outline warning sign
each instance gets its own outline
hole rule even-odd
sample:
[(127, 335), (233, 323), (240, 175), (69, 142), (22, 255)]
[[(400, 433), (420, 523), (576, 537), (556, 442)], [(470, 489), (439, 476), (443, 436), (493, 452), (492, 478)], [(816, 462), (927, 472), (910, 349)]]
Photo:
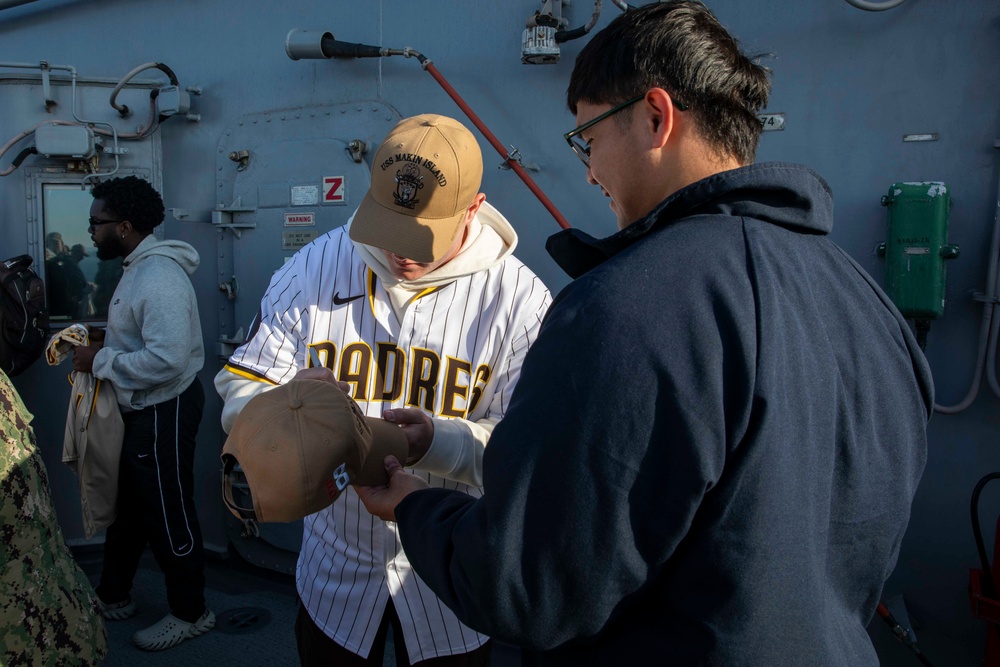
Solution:
[(323, 178), (323, 203), (330, 204), (345, 203), (345, 176), (328, 176)]
[(285, 226), (315, 226), (315, 214), (310, 212), (311, 213), (284, 213), (284, 222)]

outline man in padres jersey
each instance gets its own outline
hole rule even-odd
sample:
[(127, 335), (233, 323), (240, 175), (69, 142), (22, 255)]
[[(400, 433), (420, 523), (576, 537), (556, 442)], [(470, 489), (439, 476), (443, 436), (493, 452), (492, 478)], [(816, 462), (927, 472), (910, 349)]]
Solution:
[[(225, 403), (222, 420), (227, 433), (244, 405), (255, 395), (297, 377), (339, 380), (368, 415), (381, 416), (405, 429), (409, 445), (408, 470), (432, 485), (480, 497), (482, 458), (487, 439), (508, 406), (526, 351), (536, 336), (551, 297), (542, 282), (512, 254), (518, 237), (511, 226), (481, 193), (482, 157), (475, 137), (457, 121), (442, 116), (422, 115), (401, 121), (376, 152), (369, 191), (349, 224), (326, 234), (300, 250), (273, 276), (249, 337), (214, 380)], [(370, 515), (351, 488), (329, 508), (306, 518), (296, 577), (301, 606), (295, 628), (302, 665), (381, 665), (387, 628), (392, 623), (398, 664), (477, 665), (489, 663), (489, 638), (462, 625), (411, 569), (393, 524)], [(325, 368), (311, 368), (310, 351), (314, 349)]]

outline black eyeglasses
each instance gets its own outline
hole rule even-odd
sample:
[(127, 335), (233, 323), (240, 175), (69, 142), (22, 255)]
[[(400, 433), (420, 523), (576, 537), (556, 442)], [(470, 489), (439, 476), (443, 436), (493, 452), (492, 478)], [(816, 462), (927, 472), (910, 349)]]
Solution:
[[(605, 119), (613, 115), (635, 103), (645, 98), (644, 94), (628, 100), (597, 116), (589, 121), (567, 133), (563, 135), (570, 147), (585, 165), (589, 168), (590, 148), (589, 142), (578, 135)], [(688, 106), (671, 98), (673, 105), (680, 111), (688, 111)]]
[(88, 229), (100, 226), (106, 224), (117, 223), (124, 221), (119, 219), (111, 220), (103, 220), (97, 219), (93, 217), (89, 217), (89, 222)]

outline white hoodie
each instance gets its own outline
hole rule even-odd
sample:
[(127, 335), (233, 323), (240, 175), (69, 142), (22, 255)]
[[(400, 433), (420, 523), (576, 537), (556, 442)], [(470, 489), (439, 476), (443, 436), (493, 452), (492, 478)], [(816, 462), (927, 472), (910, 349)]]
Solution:
[[(380, 279), (388, 292), (397, 318), (416, 296), (429, 288), (445, 285), (463, 276), (486, 270), (498, 263), (513, 252), (518, 240), (516, 232), (503, 215), (488, 202), (484, 202), (470, 224), (468, 236), (458, 254), (448, 262), (420, 278), (408, 281), (397, 279), (390, 271), (384, 252), (380, 249), (358, 243), (354, 244), (364, 261)], [(433, 418), (434, 434), (430, 447), (422, 459), (408, 466), (478, 487), (482, 486), (482, 456), (487, 442), (498, 419), (488, 418), (473, 422), (463, 419), (449, 419)], [(352, 216), (347, 226), (354, 221)]]

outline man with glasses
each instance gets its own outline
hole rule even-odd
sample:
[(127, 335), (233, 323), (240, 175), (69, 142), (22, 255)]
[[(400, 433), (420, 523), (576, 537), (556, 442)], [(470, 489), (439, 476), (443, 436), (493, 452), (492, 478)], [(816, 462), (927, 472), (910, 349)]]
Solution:
[(123, 274), (111, 299), (103, 345), (75, 347), (73, 369), (107, 381), (114, 387), (125, 427), (118, 481), (117, 517), (106, 533), (103, 570), (97, 591), (106, 620), (124, 620), (137, 612), (129, 593), (144, 549), (148, 542), (164, 574), (170, 612), (156, 624), (135, 634), (132, 640), (144, 650), (163, 650), (212, 629), (216, 616), (205, 607), (202, 539), (195, 505), (193, 472), (195, 441), (204, 403), (204, 391), (196, 375), (205, 362), (197, 300), (189, 277), (201, 261), (196, 250), (185, 242), (156, 239), (152, 231), (165, 219), (161, 195), (147, 182), (131, 175), (95, 185), (88, 229), (101, 261), (123, 257)]
[(420, 484), (389, 457), (390, 484), (359, 491), (370, 511), (397, 522), (401, 540), (417, 572), (467, 625), (523, 648), (526, 665), (878, 665), (866, 628), (893, 567), (926, 457), (926, 423), (933, 402), (929, 369), (905, 320), (864, 270), (831, 241), (832, 202), (828, 186), (813, 172), (796, 164), (753, 164), (769, 87), (766, 70), (741, 54), (736, 42), (701, 3), (676, 0), (628, 10), (595, 36), (576, 59), (567, 99), (579, 126), (566, 137), (587, 167), (586, 178), (607, 196), (621, 231), (603, 240), (569, 229), (550, 238), (548, 250), (576, 280), (559, 293), (527, 358), (509, 409), (493, 434), (483, 472), (485, 495), (478, 500)]

